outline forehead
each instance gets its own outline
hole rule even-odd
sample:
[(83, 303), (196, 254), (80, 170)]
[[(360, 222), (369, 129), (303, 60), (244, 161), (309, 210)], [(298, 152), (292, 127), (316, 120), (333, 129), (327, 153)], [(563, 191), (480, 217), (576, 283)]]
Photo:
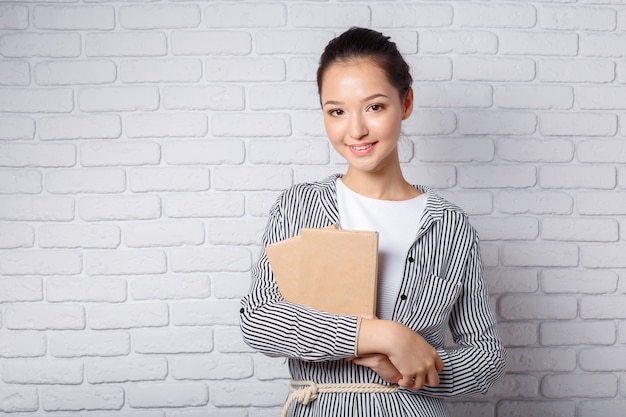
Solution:
[(369, 58), (361, 58), (352, 60), (336, 62), (330, 65), (325, 72), (322, 79), (322, 86), (321, 91), (322, 95), (338, 93), (342, 91), (357, 93), (362, 90), (396, 90), (389, 81), (386, 72), (373, 60)]

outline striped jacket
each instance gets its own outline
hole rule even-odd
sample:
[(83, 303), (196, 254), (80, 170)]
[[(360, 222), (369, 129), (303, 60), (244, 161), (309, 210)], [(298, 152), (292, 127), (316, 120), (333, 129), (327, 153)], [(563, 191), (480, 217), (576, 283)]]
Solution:
[[(404, 275), (392, 319), (404, 324), (420, 334), (437, 350), (444, 363), (444, 369), (440, 374), (440, 385), (415, 392), (404, 389), (392, 394), (325, 393), (308, 405), (298, 403), (290, 408), (290, 416), (385, 416), (394, 417), (405, 416), (444, 417), (448, 415), (443, 399), (450, 396), (485, 392), (504, 371), (505, 362), (503, 345), (496, 332), (496, 324), (485, 283), (477, 233), (461, 210), (425, 187), (416, 186), (428, 196), (423, 222), (405, 259)], [(318, 383), (385, 383), (374, 371), (343, 359), (354, 355), (357, 334), (355, 316), (334, 315), (284, 301), (277, 288), (266, 256), (263, 250), (252, 270), (253, 279), (250, 293), (242, 299), (240, 321), (242, 333), (247, 344), (266, 355), (288, 357), (293, 380), (309, 380)], [(298, 184), (283, 193), (272, 207), (262, 242), (263, 246), (298, 235), (302, 227), (324, 227), (339, 222), (335, 184), (338, 174), (319, 182)], [(445, 346), (447, 327), (454, 341), (454, 346)]]

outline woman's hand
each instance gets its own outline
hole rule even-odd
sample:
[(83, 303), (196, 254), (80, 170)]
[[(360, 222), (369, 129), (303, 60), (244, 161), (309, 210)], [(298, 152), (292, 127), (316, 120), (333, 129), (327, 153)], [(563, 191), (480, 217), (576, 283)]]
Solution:
[(363, 318), (358, 341), (358, 355), (363, 356), (376, 353), (386, 355), (391, 363), (402, 376), (397, 382), (401, 387), (413, 390), (420, 390), (424, 385), (435, 386), (439, 384), (439, 372), (443, 370), (443, 362), (436, 351), (425, 339), (408, 327), (394, 321)]
[(355, 364), (367, 367), (371, 369), (375, 372), (385, 381), (390, 383), (397, 384), (402, 379), (402, 375), (391, 362), (387, 356), (383, 354), (370, 354), (357, 357), (351, 359)]

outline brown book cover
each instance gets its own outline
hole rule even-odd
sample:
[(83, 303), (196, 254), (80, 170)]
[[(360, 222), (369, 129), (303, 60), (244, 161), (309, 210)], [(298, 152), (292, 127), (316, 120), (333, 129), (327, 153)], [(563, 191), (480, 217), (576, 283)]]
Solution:
[(340, 230), (335, 225), (328, 228), (318, 229), (304, 228), (298, 236), (281, 241), (268, 246), (266, 252), (281, 294), (285, 300), (335, 314), (344, 314), (348, 315), (369, 314), (376, 315), (376, 305), (378, 248), (378, 233), (371, 231)]

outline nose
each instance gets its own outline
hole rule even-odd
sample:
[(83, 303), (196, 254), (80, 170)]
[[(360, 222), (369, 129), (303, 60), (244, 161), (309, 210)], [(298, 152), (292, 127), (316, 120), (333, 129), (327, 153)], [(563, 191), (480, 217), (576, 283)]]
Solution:
[(369, 133), (366, 125), (365, 121), (362, 116), (358, 115), (351, 117), (349, 134), (352, 139), (358, 140), (363, 138)]

